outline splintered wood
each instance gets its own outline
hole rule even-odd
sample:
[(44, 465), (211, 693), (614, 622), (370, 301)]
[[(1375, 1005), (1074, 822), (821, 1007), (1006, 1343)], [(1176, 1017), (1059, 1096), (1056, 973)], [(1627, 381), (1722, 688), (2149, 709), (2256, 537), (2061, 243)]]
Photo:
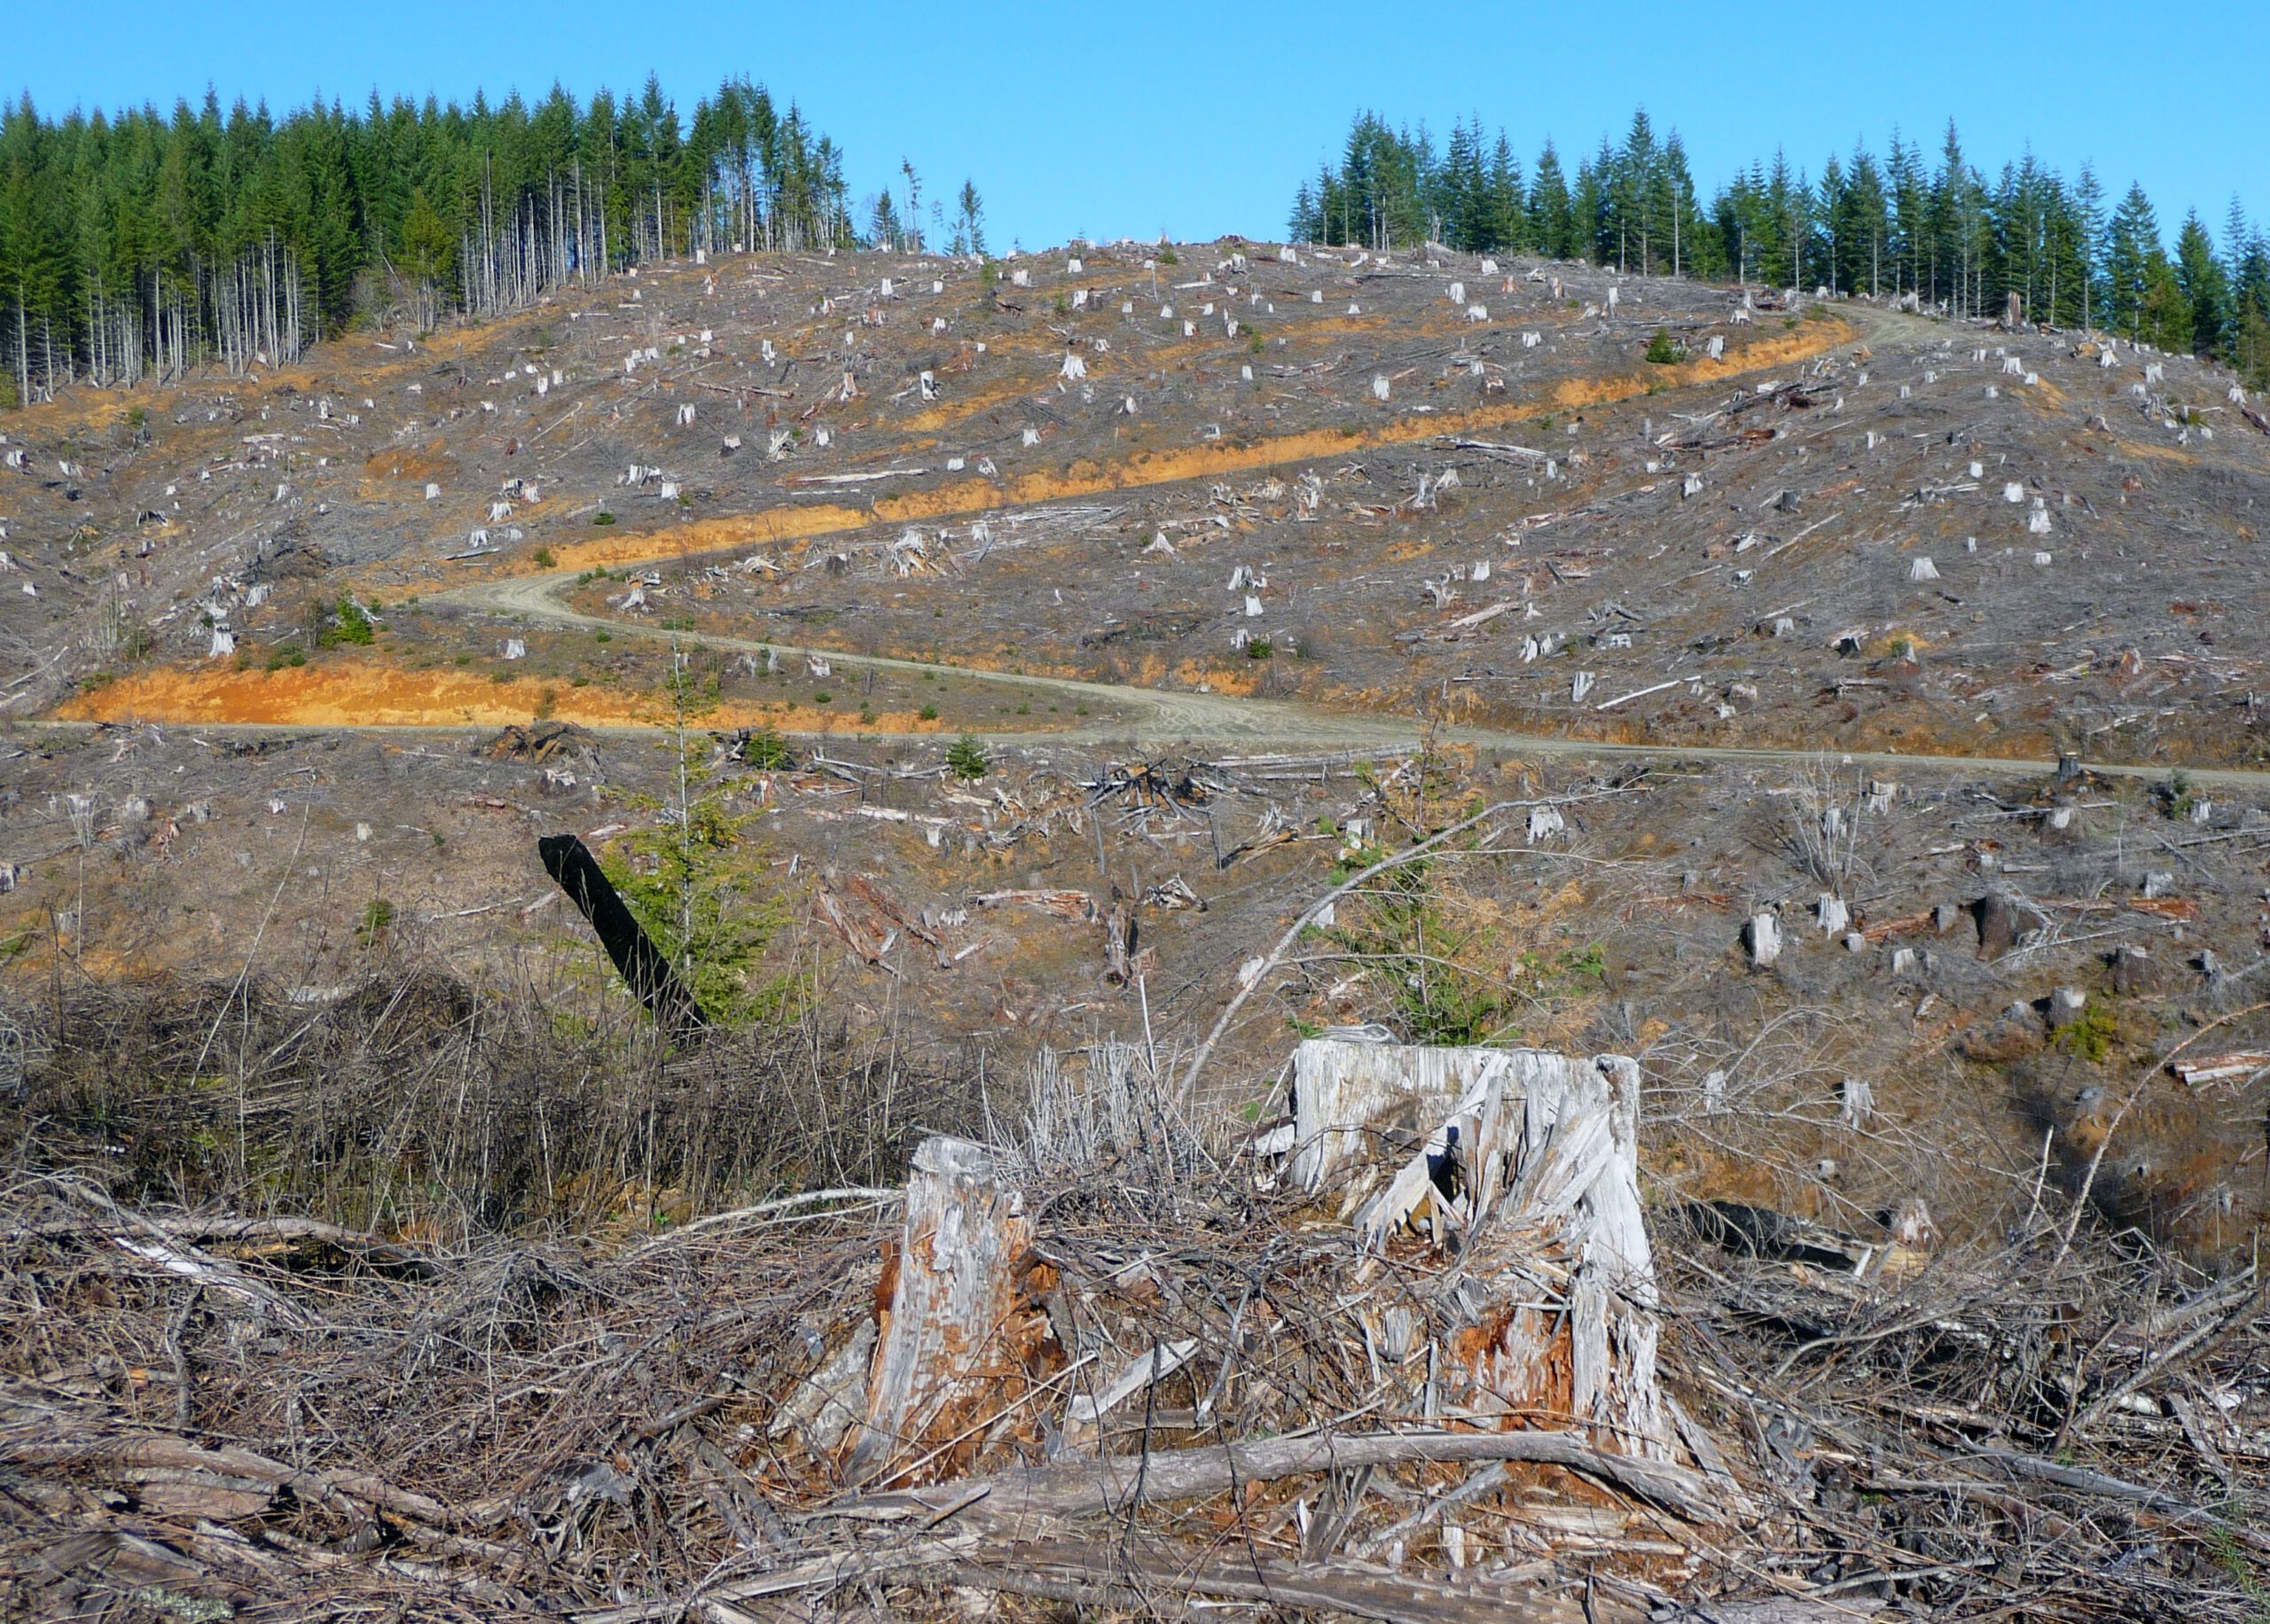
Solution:
[[(1578, 1058), (1535, 1050), (1427, 1047), (1328, 1038), (1303, 1042), (1293, 1058), (1294, 1120), (1254, 1144), (1263, 1180), (1302, 1190), (1356, 1230), (1358, 1258), (1345, 1281), (1372, 1356), (1400, 1364), (1424, 1354), (1430, 1377), (1402, 1420), (1431, 1425), (1453, 1417), (1490, 1434), (1550, 1433), (1580, 1451), (1677, 1466), (1671, 1416), (1656, 1381), (1656, 1283), (1637, 1185), (1638, 1066), (1624, 1056)], [(903, 1225), (885, 1261), (862, 1420), (843, 1457), (846, 1479), (859, 1485), (937, 1481), (966, 1467), (1003, 1422), (1054, 1384), (1040, 1372), (1065, 1370), (1067, 1329), (1035, 1306), (1055, 1271), (1035, 1259), (1033, 1230), (1015, 1181), (1026, 1158), (942, 1136), (926, 1141), (914, 1155)], [(1093, 1374), (1085, 1391), (1045, 1398), (1030, 1417), (1073, 1454), (1099, 1447), (1099, 1425), (1121, 1401), (1157, 1386), (1200, 1353), (1197, 1341), (1164, 1342)], [(827, 1448), (847, 1375), (839, 1357), (788, 1408)], [(1113, 1292), (1139, 1291), (1123, 1269)]]
[[(1377, 1255), (1414, 1232), (1436, 1251), (1456, 1246), (1466, 1278), (1485, 1287), (1477, 1321), (1454, 1339), (1449, 1377), (1468, 1414), (1536, 1425), (1579, 1425), (1603, 1448), (1671, 1460), (1671, 1431), (1656, 1380), (1656, 1280), (1637, 1186), (1638, 1065), (1624, 1056), (1578, 1058), (1543, 1050), (1413, 1047), (1321, 1039), (1303, 1042), (1294, 1059), (1295, 1130), (1289, 1175), (1316, 1194), (1335, 1184), (1367, 1252)], [(1370, 1150), (1398, 1141), (1417, 1145), (1388, 1160)]]
[(995, 1152), (968, 1141), (941, 1136), (926, 1140), (915, 1152), (909, 1178), (904, 1222), (885, 1280), (890, 1291), (871, 1377), (866, 1418), (846, 1459), (846, 1476), (856, 1484), (881, 1480), (930, 1445), (946, 1443), (970, 1423), (972, 1404), (983, 1405), (1023, 1376), (1014, 1342), (1024, 1315), (1018, 1305), (1017, 1274), (1032, 1242), (1032, 1228), (1020, 1192), (1008, 1183)]

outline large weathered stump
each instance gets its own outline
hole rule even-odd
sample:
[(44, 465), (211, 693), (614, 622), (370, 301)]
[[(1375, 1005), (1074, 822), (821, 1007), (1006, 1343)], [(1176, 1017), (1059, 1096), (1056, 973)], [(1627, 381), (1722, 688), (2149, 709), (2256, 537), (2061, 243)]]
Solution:
[(846, 1458), (847, 1475), (855, 1484), (878, 1481), (917, 1461), (924, 1450), (951, 1440), (981, 1417), (970, 1413), (975, 1404), (997, 1405), (1022, 1383), (1022, 1320), (1017, 1300), (1017, 1268), (1030, 1248), (1033, 1232), (1022, 1199), (993, 1152), (969, 1141), (941, 1136), (924, 1141), (912, 1159), (903, 1228), (877, 1300), (888, 1292), (871, 1372), (865, 1419)]
[[(1421, 1048), (1312, 1040), (1295, 1053), (1294, 1178), (1312, 1191), (1337, 1182), (1366, 1247), (1381, 1252), (1411, 1233), (1461, 1253), (1463, 1279), (1482, 1288), (1479, 1321), (1452, 1339), (1455, 1399), (1470, 1414), (1539, 1428), (1581, 1427), (1601, 1448), (1664, 1460), (1673, 1458), (1671, 1422), (1656, 1378), (1656, 1289), (1636, 1177), (1640, 1069), (1623, 1055), (1584, 1058), (1533, 1050)], [(1424, 1137), (1414, 1151), (1382, 1159), (1376, 1152), (1417, 1116)]]

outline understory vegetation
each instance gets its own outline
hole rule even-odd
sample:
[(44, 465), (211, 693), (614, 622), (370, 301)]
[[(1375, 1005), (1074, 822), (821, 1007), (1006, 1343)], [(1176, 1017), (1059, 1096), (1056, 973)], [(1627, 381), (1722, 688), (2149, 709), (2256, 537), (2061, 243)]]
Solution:
[(681, 818), (632, 832), (616, 840), (601, 863), (605, 872), (713, 1021), (733, 1027), (779, 1014), (792, 995), (787, 982), (762, 970), (766, 951), (786, 918), (785, 910), (756, 881), (763, 862), (746, 843), (745, 832), (754, 815), (731, 813), (714, 797), (691, 801)]
[(274, 981), (135, 980), (88, 985), (40, 1008), (12, 1010), (12, 1029), (39, 1035), (7, 1113), (20, 1156), (40, 1167), (100, 1166), (127, 1199), (293, 1213), (436, 1244), (533, 1227), (646, 1229), (730, 1205), (745, 1193), (897, 1179), (920, 1129), (975, 1126), (975, 1092), (958, 1056), (921, 1051), (896, 1029), (849, 1030), (812, 1009), (714, 1031), (694, 1052), (674, 1052), (603, 966), (568, 981), (533, 964), (513, 982), (477, 986), (459, 979), (415, 944), (389, 910), (365, 921), (376, 963), (370, 979), (340, 997), (311, 1007)]

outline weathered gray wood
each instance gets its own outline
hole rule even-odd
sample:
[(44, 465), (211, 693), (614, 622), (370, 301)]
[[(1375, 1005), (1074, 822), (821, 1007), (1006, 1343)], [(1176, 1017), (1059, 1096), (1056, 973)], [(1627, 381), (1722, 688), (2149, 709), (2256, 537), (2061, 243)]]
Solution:
[(1322, 1189), (1339, 1169), (1365, 1155), (1374, 1128), (1404, 1120), (1413, 1128), (1435, 1126), (1446, 1119), (1499, 1050), (1478, 1048), (1407, 1046), (1321, 1038), (1302, 1042), (1294, 1058), (1295, 1147), (1290, 1175), (1296, 1185), (1312, 1193)]
[[(1544, 1050), (1432, 1048), (1311, 1040), (1295, 1053), (1296, 1181), (1313, 1191), (1338, 1175), (1362, 1194), (1352, 1218), (1366, 1249), (1378, 1252), (1403, 1228), (1424, 1230), (1440, 1245), (1455, 1238), (1469, 1279), (1509, 1308), (1494, 1337), (1444, 1373), (1471, 1412), (1586, 1427), (1602, 1447), (1669, 1461), (1674, 1438), (1656, 1380), (1656, 1283), (1637, 1183), (1638, 1066), (1625, 1056), (1578, 1058)], [(1370, 1145), (1397, 1126), (1426, 1136), (1382, 1178)], [(1376, 1187), (1364, 1194), (1362, 1163), (1370, 1162)]]
[(1023, 1544), (953, 1565), (948, 1575), (953, 1582), (975, 1588), (1123, 1607), (1137, 1617), (1181, 1612), (1182, 1607), (1162, 1605), (1186, 1597), (1202, 1596), (1263, 1604), (1273, 1614), (1311, 1612), (1379, 1620), (1387, 1624), (1580, 1624), (1588, 1614), (1573, 1598), (1547, 1596), (1522, 1584), (1463, 1585), (1350, 1561), (1288, 1564), (1243, 1554), (1233, 1559), (1196, 1562), (1178, 1552), (1146, 1557), (1115, 1546), (1108, 1549), (1060, 1542)]
[(1320, 1433), (1019, 1469), (988, 1477), (873, 1495), (836, 1508), (833, 1514), (866, 1518), (902, 1515), (926, 1519), (958, 1506), (953, 1525), (999, 1529), (1030, 1526), (1034, 1521), (1121, 1509), (1133, 1502), (1160, 1503), (1209, 1498), (1243, 1484), (1310, 1473), (1401, 1463), (1516, 1461), (1554, 1464), (1597, 1479), (1695, 1520), (1710, 1520), (1718, 1511), (1701, 1478), (1673, 1464), (1598, 1449), (1564, 1431), (1450, 1432), (1427, 1431), (1348, 1435)]
[(1467, 1267), (1501, 1300), (1515, 1303), (1499, 1336), (1475, 1354), (1463, 1371), (1473, 1388), (1467, 1404), (1480, 1412), (1572, 1419), (1604, 1447), (1667, 1462), (1673, 1457), (1672, 1431), (1656, 1377), (1656, 1286), (1637, 1183), (1638, 1066), (1626, 1056), (1603, 1056), (1586, 1060), (1535, 1051), (1515, 1051), (1523, 1061), (1518, 1113), (1508, 1113), (1505, 1146), (1477, 1144), (1503, 1170), (1479, 1172), (1474, 1183), (1486, 1201), (1494, 1181), (1502, 1178), (1506, 1193), (1477, 1225)]
[(938, 1136), (923, 1142), (912, 1159), (904, 1218), (868, 1390), (866, 1418), (845, 1461), (852, 1482), (873, 1482), (917, 1454), (926, 1442), (951, 1436), (972, 1417), (962, 1412), (970, 1401), (998, 1403), (1006, 1394), (1004, 1377), (1022, 1374), (1008, 1339), (1015, 1309), (1015, 1268), (1033, 1239), (1021, 1195), (1009, 1183), (993, 1152), (968, 1141)]

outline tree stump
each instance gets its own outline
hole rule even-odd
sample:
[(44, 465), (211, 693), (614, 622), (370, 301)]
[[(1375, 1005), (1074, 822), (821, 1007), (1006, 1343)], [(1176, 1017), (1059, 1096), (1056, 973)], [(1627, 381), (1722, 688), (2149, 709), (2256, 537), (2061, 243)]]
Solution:
[(888, 1292), (870, 1378), (865, 1419), (846, 1458), (846, 1475), (853, 1484), (873, 1483), (908, 1467), (924, 1450), (952, 1438), (1022, 1390), (1024, 1343), (1038, 1333), (1018, 1303), (1017, 1272), (1033, 1238), (1020, 1191), (1010, 1185), (994, 1152), (970, 1141), (942, 1136), (925, 1140), (912, 1159), (903, 1229), (877, 1298)]
[[(1295, 1181), (1315, 1191), (1335, 1173), (1357, 1173), (1355, 1225), (1366, 1251), (1382, 1253), (1415, 1232), (1464, 1251), (1463, 1278), (1483, 1289), (1477, 1323), (1445, 1344), (1444, 1378), (1468, 1413), (1553, 1429), (1576, 1424), (1601, 1448), (1665, 1460), (1674, 1458), (1670, 1417), (1656, 1378), (1656, 1289), (1637, 1183), (1638, 1064), (1624, 1056), (1576, 1058), (1544, 1050), (1421, 1047), (1311, 1040), (1295, 1050)], [(1373, 1146), (1413, 1116), (1431, 1128), (1413, 1154), (1399, 1158), (1382, 1182)]]
[(1305, 1040), (1296, 1047), (1294, 1062), (1295, 1145), (1289, 1176), (1299, 1188), (1315, 1194), (1341, 1167), (1362, 1155), (1369, 1140), (1382, 1126), (1429, 1127), (1445, 1119), (1499, 1050), (1480, 1048), (1411, 1046), (1330, 1038)]
[(2023, 925), (2016, 902), (2006, 893), (1997, 891), (1977, 899), (1970, 907), (1977, 924), (1979, 940), (1978, 956), (1983, 959), (1997, 958), (2010, 951)]
[(1579, 1058), (1539, 1051), (1516, 1051), (1522, 1098), (1504, 1113), (1510, 1128), (1500, 1172), (1485, 1171), (1476, 1178), (1477, 1194), (1487, 1196), (1502, 1177), (1505, 1194), (1468, 1254), (1468, 1266), (1507, 1308), (1485, 1317), (1479, 1335), (1458, 1339), (1469, 1409), (1547, 1428), (1573, 1422), (1604, 1449), (1663, 1460), (1674, 1459), (1671, 1424), (1656, 1378), (1656, 1287), (1637, 1183), (1638, 1065), (1626, 1056)]

